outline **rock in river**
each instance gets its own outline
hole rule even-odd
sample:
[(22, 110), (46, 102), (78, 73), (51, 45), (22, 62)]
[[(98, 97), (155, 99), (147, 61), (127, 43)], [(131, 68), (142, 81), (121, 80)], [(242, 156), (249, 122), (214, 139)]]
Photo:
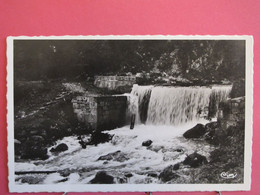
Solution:
[(90, 181), (91, 184), (113, 184), (114, 182), (114, 177), (109, 175), (104, 171), (100, 171), (96, 174), (95, 178)]
[(123, 162), (129, 160), (128, 156), (127, 158), (126, 155), (119, 150), (118, 151), (111, 153), (110, 153), (106, 155), (101, 156), (97, 159), (100, 160), (108, 160), (106, 161), (112, 160), (120, 162)]
[(185, 138), (199, 138), (205, 134), (206, 132), (206, 130), (203, 124), (197, 124), (197, 125), (185, 132), (183, 135)]
[(150, 140), (146, 140), (148, 141), (144, 141), (142, 144), (142, 146), (147, 146), (147, 147), (151, 145), (152, 143), (152, 141)]
[(68, 150), (68, 146), (64, 143), (62, 143), (60, 144), (54, 148), (55, 147), (51, 148), (51, 150), (49, 151), (54, 152), (62, 152)]

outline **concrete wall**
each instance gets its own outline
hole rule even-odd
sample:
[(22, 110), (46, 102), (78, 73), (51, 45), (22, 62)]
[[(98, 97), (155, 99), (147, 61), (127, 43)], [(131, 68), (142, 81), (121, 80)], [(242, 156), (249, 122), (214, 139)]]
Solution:
[(136, 77), (134, 76), (95, 76), (95, 78), (94, 85), (100, 88), (105, 88), (109, 90), (113, 90), (124, 93), (132, 91), (131, 90), (134, 83), (135, 85), (136, 81)]
[(85, 123), (87, 128), (95, 130), (108, 130), (116, 128), (125, 125), (126, 115), (127, 104), (127, 100), (126, 96), (79, 96), (72, 100), (74, 111), (77, 115), (78, 120)]

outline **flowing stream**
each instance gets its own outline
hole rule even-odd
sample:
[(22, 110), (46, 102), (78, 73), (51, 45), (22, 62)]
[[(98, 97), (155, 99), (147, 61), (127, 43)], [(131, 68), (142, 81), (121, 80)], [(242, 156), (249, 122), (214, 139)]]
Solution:
[[(129, 126), (127, 126), (105, 132), (114, 135), (110, 142), (95, 145), (88, 145), (86, 149), (82, 149), (78, 141), (76, 136), (67, 137), (57, 141), (56, 146), (61, 143), (66, 143), (70, 149), (55, 156), (50, 152), (51, 146), (48, 150), (50, 158), (44, 161), (40, 160), (39, 161), (15, 162), (15, 171), (57, 171), (56, 173), (48, 174), (38, 174), (16, 175), (16, 184), (28, 183), (45, 184), (85, 184), (90, 182), (95, 176), (98, 171), (105, 171), (114, 177), (115, 183), (136, 183), (140, 184), (147, 183), (161, 183), (160, 179), (151, 175), (159, 175), (162, 170), (167, 166), (182, 162), (187, 156), (195, 151), (204, 156), (208, 159), (214, 147), (203, 140), (189, 140), (182, 137), (183, 133), (194, 126), (198, 123), (206, 124), (209, 118), (217, 117), (218, 103), (228, 98), (232, 86), (192, 87), (165, 87), (143, 86), (134, 85), (131, 93), (128, 97), (129, 107), (129, 112), (136, 115), (136, 124), (134, 129), (130, 131)], [(120, 151), (119, 157), (109, 160), (99, 160), (99, 157)], [(149, 147), (142, 146), (142, 142), (147, 140), (152, 140), (152, 145)], [(129, 173), (133, 174), (129, 179), (124, 176)]]

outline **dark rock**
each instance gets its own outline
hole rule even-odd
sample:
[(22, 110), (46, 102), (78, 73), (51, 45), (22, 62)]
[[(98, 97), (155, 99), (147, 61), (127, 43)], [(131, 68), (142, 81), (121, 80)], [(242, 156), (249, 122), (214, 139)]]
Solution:
[(54, 147), (49, 151), (53, 152), (62, 152), (68, 150), (68, 146), (64, 143), (62, 143), (60, 144), (54, 148)]
[(65, 178), (60, 180), (59, 180), (54, 183), (60, 183), (68, 181), (69, 178)]
[(175, 151), (180, 153), (184, 153), (184, 150), (180, 148), (178, 149), (175, 150)]
[(148, 171), (147, 176), (154, 177), (158, 177), (158, 174), (155, 172), (149, 172)]
[(96, 145), (100, 143), (104, 143), (110, 141), (113, 137), (114, 136), (106, 133), (102, 133), (97, 131), (93, 133), (91, 137), (90, 142), (86, 143), (89, 145)]
[(180, 164), (178, 163), (173, 166), (173, 170), (178, 170), (180, 166)]
[(120, 162), (123, 162), (129, 160), (129, 158), (125, 156), (124, 152), (123, 154), (120, 150), (112, 153), (106, 154), (108, 155), (101, 156), (97, 159), (100, 160), (105, 160), (107, 161), (112, 160)]
[(133, 176), (133, 174), (129, 172), (130, 173), (126, 173), (124, 174), (125, 176), (125, 177), (129, 178)]
[(57, 172), (63, 177), (67, 177), (71, 174), (71, 170), (69, 169), (63, 169), (65, 170), (61, 170)]
[(144, 141), (142, 144), (142, 146), (147, 146), (147, 147), (151, 145), (152, 143), (152, 141), (150, 140), (146, 140), (148, 141)]
[(114, 182), (114, 177), (113, 177), (109, 175), (104, 171), (100, 171), (96, 174), (95, 178), (90, 181), (91, 184), (113, 184)]
[(197, 124), (197, 125), (185, 132), (183, 135), (185, 138), (199, 138), (205, 134), (206, 132), (204, 125), (200, 124)]
[(86, 149), (87, 144), (88, 143), (82, 140), (80, 140), (79, 143), (83, 149)]
[(198, 167), (203, 164), (206, 164), (207, 162), (207, 161), (206, 157), (195, 152), (194, 153), (186, 157), (184, 161), (183, 162), (184, 165), (188, 165), (194, 168)]
[(167, 167), (160, 173), (159, 177), (163, 182), (167, 182), (180, 176), (176, 174), (174, 168), (174, 167), (175, 166), (171, 165)]
[(119, 177), (117, 178), (116, 178), (118, 183), (120, 184), (127, 183), (127, 178), (123, 177)]

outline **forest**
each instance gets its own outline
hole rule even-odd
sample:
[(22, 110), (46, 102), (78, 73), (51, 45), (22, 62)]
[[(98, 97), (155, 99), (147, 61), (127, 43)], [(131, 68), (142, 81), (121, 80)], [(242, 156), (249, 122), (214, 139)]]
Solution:
[(233, 81), (245, 77), (245, 41), (233, 40), (15, 40), (14, 45), (14, 63), (15, 67), (14, 72), (16, 80), (37, 80), (60, 79), (74, 80), (78, 78), (83, 80), (94, 75), (120, 75), (142, 73), (157, 77), (161, 75), (183, 78), (192, 81), (201, 80), (203, 79), (206, 83), (217, 82), (224, 80)]

